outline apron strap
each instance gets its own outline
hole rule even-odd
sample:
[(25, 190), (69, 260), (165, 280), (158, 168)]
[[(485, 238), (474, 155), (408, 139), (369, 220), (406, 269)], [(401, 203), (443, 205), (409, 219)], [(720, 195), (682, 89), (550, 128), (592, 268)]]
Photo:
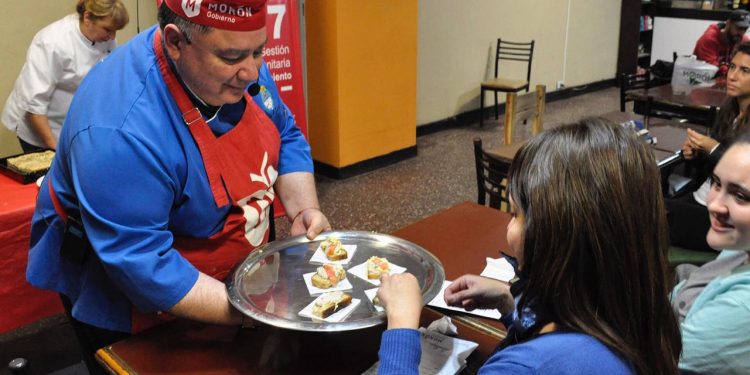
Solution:
[(51, 177), (47, 179), (48, 188), (52, 203), (57, 214), (62, 220), (66, 224), (68, 220), (68, 214), (64, 209), (55, 192), (53, 188), (52, 178)]
[(157, 30), (154, 35), (153, 46), (161, 74), (173, 98), (182, 114), (183, 120), (188, 127), (200, 151), (213, 196), (218, 208), (230, 204), (222, 181), (219, 163), (216, 139), (200, 112), (192, 103), (169, 66), (162, 44), (161, 30)]

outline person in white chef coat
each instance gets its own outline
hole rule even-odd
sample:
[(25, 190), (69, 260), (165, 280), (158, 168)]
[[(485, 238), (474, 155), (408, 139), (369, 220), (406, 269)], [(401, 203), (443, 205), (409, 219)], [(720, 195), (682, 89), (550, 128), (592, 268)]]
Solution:
[(6, 127), (16, 133), (24, 153), (56, 148), (59, 133), (76, 90), (85, 76), (94, 65), (105, 58), (116, 47), (115, 36), (117, 31), (122, 29), (129, 21), (128, 12), (121, 0), (77, 0), (76, 13), (72, 13), (40, 30), (33, 39), (27, 53), (26, 61), (5, 104), (1, 120)]

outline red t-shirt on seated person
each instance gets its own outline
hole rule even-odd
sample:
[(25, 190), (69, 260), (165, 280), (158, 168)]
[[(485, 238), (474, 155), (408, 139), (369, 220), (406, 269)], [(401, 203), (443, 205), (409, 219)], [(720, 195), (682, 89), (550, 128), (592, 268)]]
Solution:
[[(731, 59), (732, 54), (738, 45), (730, 45), (728, 41), (720, 34), (724, 23), (717, 24), (711, 24), (708, 28), (696, 43), (693, 53), (698, 59), (719, 67), (719, 71), (717, 72), (717, 76), (726, 76), (728, 69), (728, 65)], [(744, 34), (740, 42), (745, 42), (750, 40), (749, 36)]]

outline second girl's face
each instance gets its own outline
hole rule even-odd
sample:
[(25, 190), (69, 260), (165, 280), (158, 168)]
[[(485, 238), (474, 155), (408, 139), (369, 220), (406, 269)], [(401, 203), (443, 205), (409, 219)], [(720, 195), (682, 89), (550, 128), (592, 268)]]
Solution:
[(740, 52), (735, 54), (729, 66), (729, 70), (727, 74), (727, 94), (732, 97), (740, 99), (750, 97), (750, 55)]
[(510, 204), (511, 212), (512, 216), (511, 220), (508, 224), (506, 234), (506, 238), (509, 245), (509, 250), (508, 254), (517, 260), (519, 268), (521, 268), (523, 263), (523, 251), (525, 227), (525, 219), (523, 211), (518, 207), (515, 204), (511, 197)]
[(711, 225), (710, 229), (707, 235), (707, 242), (713, 249), (746, 250), (750, 249), (750, 144), (737, 144), (728, 150), (714, 169), (713, 179), (707, 202)]

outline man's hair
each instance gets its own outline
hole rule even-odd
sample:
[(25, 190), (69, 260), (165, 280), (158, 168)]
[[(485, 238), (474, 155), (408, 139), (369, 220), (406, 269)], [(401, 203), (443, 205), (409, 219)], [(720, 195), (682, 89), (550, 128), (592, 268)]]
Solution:
[(79, 20), (83, 20), (84, 14), (87, 10), (88, 11), (92, 19), (97, 20), (102, 19), (110, 16), (114, 27), (118, 30), (122, 29), (129, 21), (129, 15), (127, 10), (123, 3), (119, 0), (78, 0), (76, 7), (76, 11), (79, 15)]
[(196, 30), (200, 33), (205, 34), (212, 30), (211, 27), (194, 23), (184, 19), (176, 14), (163, 2), (158, 10), (157, 17), (161, 31), (163, 31), (167, 24), (174, 24), (184, 35), (188, 43), (191, 43), (192, 39), (193, 31)]
[(668, 298), (668, 246), (667, 225), (660, 185), (660, 175), (650, 149), (631, 131), (603, 119), (593, 118), (549, 130), (530, 140), (516, 154), (509, 171), (509, 192), (515, 206), (524, 214), (523, 262), (518, 274), (522, 282), (517, 310), (522, 321), (526, 307), (535, 313), (538, 321), (519, 338), (519, 342), (537, 337), (543, 325), (555, 321), (560, 331), (579, 332), (593, 336), (630, 363), (638, 374), (675, 374), (681, 349), (679, 328)]

